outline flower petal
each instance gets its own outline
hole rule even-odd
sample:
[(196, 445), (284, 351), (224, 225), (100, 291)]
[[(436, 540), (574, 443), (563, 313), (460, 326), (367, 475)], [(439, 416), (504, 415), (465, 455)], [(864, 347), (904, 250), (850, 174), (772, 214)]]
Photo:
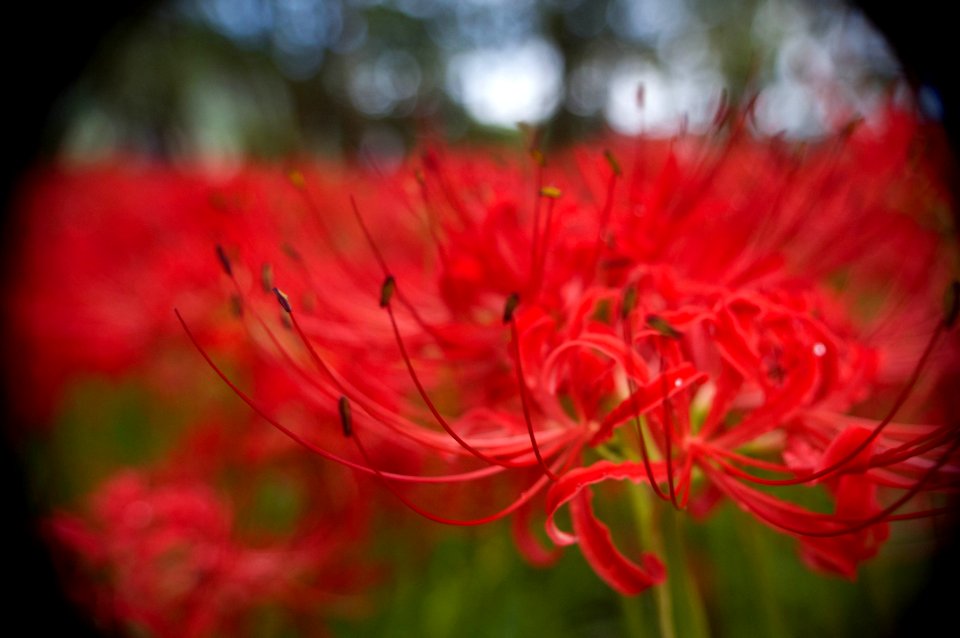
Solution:
[(664, 399), (664, 384), (667, 388), (667, 398), (670, 398), (694, 384), (709, 379), (708, 375), (698, 371), (692, 364), (685, 362), (655, 378), (650, 382), (640, 387), (607, 414), (591, 441), (589, 445), (596, 445), (611, 437), (614, 426), (639, 414), (641, 415), (662, 403)]
[(642, 553), (640, 565), (626, 558), (614, 545), (609, 529), (596, 518), (591, 505), (592, 492), (587, 490), (579, 493), (571, 502), (571, 514), (574, 530), (580, 542), (580, 546), (585, 558), (598, 575), (613, 588), (623, 595), (636, 595), (654, 585), (661, 583), (666, 577), (666, 571), (662, 562), (652, 553)]

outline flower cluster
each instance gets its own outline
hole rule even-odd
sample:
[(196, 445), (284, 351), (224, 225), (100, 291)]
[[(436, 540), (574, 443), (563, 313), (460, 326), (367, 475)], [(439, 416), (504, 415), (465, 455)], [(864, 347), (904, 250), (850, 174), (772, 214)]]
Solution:
[[(235, 233), (269, 239), (267, 231), (239, 225), (225, 193), (250, 198), (266, 197), (283, 208), (289, 204), (275, 194), (289, 191), (287, 177), (253, 167), (240, 174), (212, 174), (129, 159), (99, 165), (42, 167), (23, 185), (19, 207), (24, 232), (16, 254), (17, 276), (7, 295), (5, 347), (8, 382), (23, 422), (46, 425), (11, 433), (52, 455), (61, 439), (61, 414), (69, 410), (78, 379), (105, 377), (120, 384), (135, 385), (147, 402), (142, 420), (68, 434), (70, 454), (83, 458), (83, 476), (66, 475), (70, 493), (91, 485), (75, 502), (60, 502), (42, 525), (69, 594), (90, 611), (98, 626), (112, 634), (144, 632), (158, 636), (206, 636), (248, 632), (266, 610), (282, 608), (281, 622), (308, 624), (320, 634), (327, 618), (364, 612), (364, 592), (378, 579), (367, 553), (371, 508), (362, 488), (349, 471), (334, 465), (320, 466), (289, 439), (237, 414), (232, 398), (198, 391), (210, 375), (194, 354), (171, 310), (176, 303), (195, 318), (193, 328), (220, 360), (240, 369), (266, 407), (282, 411), (297, 397), (284, 372), (250, 348), (237, 316), (237, 302), (222, 297), (212, 245)], [(125, 456), (123, 464), (90, 453), (107, 432), (135, 441), (159, 441)], [(107, 397), (86, 393), (81, 408)], [(56, 456), (43, 462), (56, 467)]]
[[(288, 188), (303, 198), (293, 209), (279, 210), (269, 202), (244, 200), (248, 214), (280, 224), (282, 253), (267, 240), (222, 241), (216, 249), (226, 284), (256, 340), (289, 372), (310, 412), (340, 422), (344, 438), (335, 444), (311, 422), (282, 420), (221, 370), (183, 312), (180, 322), (216, 372), (262, 417), (314, 452), (378, 479), (408, 507), (437, 522), (471, 526), (515, 514), (518, 545), (532, 561), (547, 562), (555, 553), (543, 547), (527, 524), (538, 511), (555, 546), (577, 545), (599, 576), (620, 593), (635, 594), (665, 579), (666, 567), (655, 553), (626, 557), (594, 510), (593, 490), (607, 483), (629, 481), (679, 509), (703, 515), (720, 499), (728, 498), (763, 524), (798, 539), (803, 558), (812, 568), (853, 578), (860, 563), (875, 555), (889, 535), (890, 522), (944, 515), (960, 464), (954, 405), (940, 390), (958, 359), (949, 335), (957, 316), (957, 283), (950, 284), (948, 198), (937, 179), (936, 166), (918, 153), (927, 138), (914, 116), (894, 109), (815, 145), (753, 139), (744, 118), (732, 113), (707, 137), (612, 139), (546, 155), (534, 146), (528, 160), (432, 146), (392, 175), (358, 174), (334, 189), (323, 172), (305, 165), (290, 171)], [(806, 508), (794, 496), (801, 487), (819, 486), (832, 504), (830, 512)], [(439, 501), (428, 490), (460, 485)], [(557, 517), (567, 509), (572, 530)]]
[(285, 541), (254, 544), (238, 533), (232, 509), (205, 481), (168, 480), (154, 481), (131, 470), (115, 476), (92, 496), (92, 509), (87, 518), (61, 513), (49, 521), (50, 535), (73, 558), (67, 561), (77, 571), (68, 583), (75, 598), (84, 602), (103, 627), (148, 629), (155, 636), (207, 636), (226, 630), (238, 631), (254, 612), (271, 604), (283, 604), (288, 611), (307, 615), (332, 601), (342, 601), (363, 582), (364, 575), (346, 561), (344, 551), (353, 541), (349, 534), (356, 531), (355, 522), (340, 521), (337, 529), (331, 516), (324, 525)]
[[(169, 401), (195, 395), (204, 369), (194, 347), (257, 419), (238, 422), (222, 404), (201, 407), (185, 437), (137, 472), (118, 470), (88, 499), (85, 515), (59, 513), (50, 520), (50, 537), (65, 553), (73, 588), (105, 623), (145, 626), (160, 636), (186, 627), (198, 636), (234, 628), (257, 606), (276, 604), (323, 613), (332, 588), (342, 594), (362, 590), (368, 503), (344, 474), (362, 475), (396, 496), (391, 501), (445, 525), (477, 525), (511, 516), (517, 547), (532, 563), (548, 564), (562, 547), (576, 544), (597, 574), (619, 593), (637, 594), (667, 578), (662, 554), (623, 550), (626, 504), (647, 498), (702, 518), (727, 499), (762, 524), (797, 539), (801, 557), (813, 569), (849, 578), (884, 545), (895, 521), (946, 516), (960, 466), (956, 400), (945, 391), (958, 366), (953, 329), (959, 311), (949, 203), (925, 129), (911, 114), (893, 109), (814, 144), (752, 137), (744, 115), (726, 114), (710, 136), (611, 138), (556, 152), (426, 147), (391, 174), (330, 162), (292, 161), (283, 167), (247, 165), (223, 175), (129, 162), (90, 169), (50, 169), (27, 187), (22, 276), (9, 295), (10, 343), (27, 363), (9, 374), (24, 408), (57, 409), (70, 376), (79, 373), (134, 377)], [(259, 480), (276, 471), (288, 477), (304, 499), (302, 514), (284, 535), (265, 535), (242, 524)], [(811, 491), (828, 506), (808, 507)], [(318, 463), (300, 447), (336, 463)]]

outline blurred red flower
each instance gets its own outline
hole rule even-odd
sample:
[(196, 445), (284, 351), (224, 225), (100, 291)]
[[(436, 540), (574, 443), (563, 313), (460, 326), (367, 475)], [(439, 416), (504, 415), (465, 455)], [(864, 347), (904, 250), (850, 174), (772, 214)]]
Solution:
[(360, 528), (356, 517), (330, 516), (323, 522), (290, 537), (256, 542), (245, 537), (235, 521), (233, 507), (204, 480), (165, 479), (132, 470), (115, 475), (92, 495), (87, 515), (60, 513), (48, 521), (48, 530), (60, 556), (69, 593), (88, 608), (103, 628), (146, 629), (155, 636), (208, 636), (247, 628), (254, 614), (270, 605), (281, 605), (287, 614), (299, 614), (315, 623), (322, 613), (359, 594), (372, 572), (351, 557), (358, 546)]

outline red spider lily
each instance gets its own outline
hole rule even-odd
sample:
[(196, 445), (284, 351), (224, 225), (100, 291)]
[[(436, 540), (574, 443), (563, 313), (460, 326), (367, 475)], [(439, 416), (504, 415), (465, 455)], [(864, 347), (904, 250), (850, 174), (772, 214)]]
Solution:
[[(53, 546), (59, 554), (68, 590), (105, 626), (129, 629), (140, 626), (159, 636), (204, 636), (241, 631), (258, 609), (279, 604), (291, 618), (308, 619), (313, 625), (327, 613), (352, 613), (373, 573), (363, 555), (370, 510), (345, 471), (333, 465), (321, 470), (288, 439), (281, 437), (269, 447), (263, 444), (261, 427), (238, 428), (235, 424), (209, 422), (190, 429), (187, 437), (162, 463), (150, 469), (120, 471), (88, 497), (88, 511), (81, 514), (57, 513), (46, 523)], [(271, 529), (246, 513), (264, 479), (270, 476), (282, 476), (302, 496), (304, 511), (284, 529)]]
[[(184, 391), (195, 381), (182, 381), (184, 368), (159, 355), (183, 342), (178, 325), (168, 317), (174, 302), (202, 322), (194, 325), (207, 342), (234, 355), (246, 345), (236, 323), (223, 320), (237, 310), (235, 300), (225, 299), (215, 276), (217, 265), (210, 257), (218, 240), (245, 247), (283, 245), (289, 232), (280, 221), (253, 215), (238, 202), (268, 202), (292, 214), (305, 207), (299, 194), (289, 187), (285, 173), (252, 166), (223, 175), (184, 167), (176, 168), (134, 158), (119, 158), (92, 166), (53, 165), (37, 169), (22, 186), (14, 213), (22, 228), (4, 302), (6, 374), (17, 408), (36, 421), (50, 416), (39, 412), (56, 407), (66, 381), (83, 374), (121, 375), (147, 371), (165, 390), (180, 382)], [(323, 167), (324, 175), (336, 175), (337, 167)], [(319, 189), (324, 182), (316, 177), (312, 188)]]
[[(765, 524), (800, 539), (804, 557), (812, 567), (853, 577), (857, 564), (877, 552), (892, 521), (944, 513), (945, 506), (900, 509), (920, 493), (950, 492), (956, 485), (958, 436), (931, 393), (952, 355), (943, 338), (956, 320), (956, 283), (946, 316), (937, 313), (935, 300), (949, 279), (943, 236), (931, 229), (934, 209), (945, 202), (931, 170), (910, 155), (917, 123), (906, 114), (892, 113), (868, 127), (806, 149), (749, 139), (740, 120), (711, 138), (612, 140), (606, 154), (589, 145), (548, 159), (535, 150), (532, 175), (518, 164), (435, 148), (397, 176), (354, 181), (358, 201), (315, 204), (323, 219), (316, 240), (297, 242), (297, 257), (329, 268), (307, 269), (259, 294), (249, 286), (255, 260), (229, 246), (219, 252), (224, 273), (268, 349), (299, 379), (307, 403), (327, 412), (337, 403), (344, 433), (357, 450), (331, 449), (305, 428), (281, 421), (221, 371), (181, 316), (185, 329), (218, 374), (260, 415), (316, 453), (378, 478), (409, 507), (435, 521), (459, 525), (481, 524), (516, 512), (523, 522), (544, 489), (548, 536), (559, 546), (577, 543), (598, 574), (620, 593), (636, 594), (666, 577), (663, 563), (648, 553), (637, 563), (622, 554), (592, 509), (590, 487), (610, 480), (647, 484), (655, 495), (680, 509), (725, 495)], [(461, 518), (439, 515), (419, 503), (410, 487), (489, 479), (497, 475), (519, 485), (520, 495), (490, 514)], [(391, 455), (374, 457), (373, 446), (433, 456), (455, 469), (428, 476), (387, 468)], [(822, 483), (836, 505), (830, 514), (806, 510), (775, 489)], [(522, 528), (519, 545), (537, 561), (550, 557)], [(867, 418), (871, 400), (896, 397), (880, 418)], [(313, 202), (309, 178), (298, 172), (289, 185)], [(561, 530), (554, 517), (569, 502), (573, 532)], [(278, 301), (287, 330), (275, 326), (269, 305)], [(893, 422), (904, 415), (934, 419), (924, 426)], [(374, 306), (378, 279), (380, 316)]]
[[(198, 319), (193, 326), (218, 355), (244, 367), (265, 406), (282, 411), (298, 393), (285, 372), (259, 358), (233, 317), (241, 310), (236, 299), (225, 298), (217, 278), (216, 241), (227, 241), (251, 254), (261, 246), (282, 246), (289, 231), (281, 222), (251, 215), (239, 202), (268, 201), (290, 214), (299, 207), (306, 219), (309, 209), (284, 172), (250, 166), (226, 176), (127, 159), (88, 167), (49, 167), (38, 171), (24, 187), (19, 209), (25, 229), (5, 310), (8, 377), (19, 407), (40, 418), (37, 410), (55, 409), (70, 380), (96, 373), (147, 384), (149, 392), (178, 401), (198, 387), (196, 359), (183, 356), (184, 339), (170, 312), (175, 300)], [(358, 594), (371, 582), (371, 570), (362, 553), (366, 543), (369, 509), (347, 472), (335, 466), (319, 468), (287, 438), (246, 423), (227, 422), (217, 403), (195, 402), (205, 421), (188, 429), (188, 438), (159, 466), (117, 473), (90, 497), (86, 513), (56, 513), (47, 523), (50, 543), (68, 569), (65, 586), (113, 632), (148, 631), (154, 635), (201, 636), (235, 633), (263, 606), (279, 605), (295, 619), (317, 620), (329, 613), (350, 613), (364, 602)], [(256, 491), (273, 476), (281, 476), (299, 492), (307, 510), (283, 530), (266, 529), (247, 522)]]

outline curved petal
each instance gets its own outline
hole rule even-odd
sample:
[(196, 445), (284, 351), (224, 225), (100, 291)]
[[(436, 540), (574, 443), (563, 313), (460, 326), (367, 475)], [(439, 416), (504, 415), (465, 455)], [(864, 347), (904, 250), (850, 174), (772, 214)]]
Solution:
[(592, 492), (586, 490), (579, 493), (571, 502), (571, 516), (574, 529), (584, 556), (596, 573), (615, 590), (624, 595), (636, 595), (654, 585), (661, 583), (666, 577), (666, 571), (662, 562), (653, 553), (642, 553), (640, 565), (629, 560), (614, 545), (609, 529), (596, 518), (591, 505)]
[(532, 511), (532, 506), (528, 503), (515, 512), (511, 519), (511, 530), (514, 541), (522, 556), (531, 564), (540, 567), (546, 567), (555, 563), (563, 549), (559, 547), (546, 547), (535, 537), (530, 528), (530, 522)]
[(611, 436), (614, 427), (618, 424), (639, 414), (641, 415), (660, 404), (664, 399), (664, 376), (669, 390), (666, 397), (670, 398), (694, 384), (709, 379), (708, 374), (697, 371), (692, 364), (685, 362), (675, 368), (665, 372), (648, 383), (640, 387), (608, 413), (601, 423), (600, 427), (590, 442), (590, 445), (597, 445)]
[[(636, 594), (665, 579), (665, 567), (655, 555), (646, 553), (641, 556), (641, 563), (637, 564), (624, 556), (615, 546), (609, 531), (596, 517), (590, 504), (591, 493), (588, 486), (606, 480), (630, 480), (636, 483), (646, 482), (647, 476), (644, 466), (639, 463), (616, 463), (602, 461), (589, 466), (572, 470), (560, 477), (547, 494), (547, 516), (546, 527), (548, 535), (556, 544), (561, 546), (579, 543), (586, 559), (601, 578), (617, 591), (626, 595)], [(573, 534), (563, 531), (556, 525), (555, 514), (562, 505), (570, 502)], [(667, 474), (664, 462), (651, 463), (655, 480), (663, 480)]]
[[(570, 545), (577, 542), (577, 537), (562, 530), (557, 526), (554, 517), (559, 508), (576, 497), (579, 492), (590, 485), (607, 480), (630, 480), (636, 483), (647, 482), (647, 473), (643, 464), (631, 462), (614, 463), (609, 461), (601, 461), (588, 466), (574, 469), (560, 476), (548, 491), (546, 499), (546, 510), (547, 514), (546, 529), (549, 537), (558, 545)], [(662, 461), (650, 462), (655, 480), (661, 481), (666, 479), (666, 465)]]

